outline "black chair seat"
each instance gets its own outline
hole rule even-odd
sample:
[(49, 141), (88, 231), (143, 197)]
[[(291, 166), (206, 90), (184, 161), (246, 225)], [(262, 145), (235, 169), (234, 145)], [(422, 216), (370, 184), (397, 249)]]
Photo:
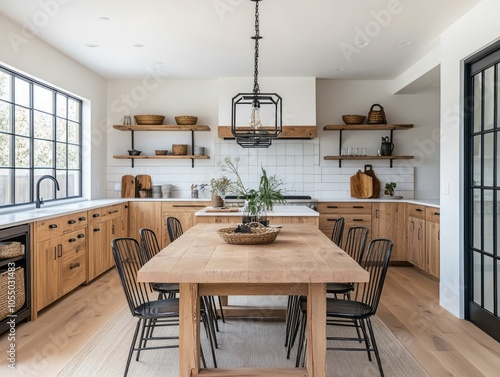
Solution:
[(178, 293), (179, 291), (179, 284), (177, 283), (152, 283), (152, 287), (155, 291), (163, 293)]
[(356, 317), (358, 319), (373, 315), (373, 308), (366, 304), (360, 301), (355, 301), (329, 298), (327, 301), (327, 317), (351, 318)]
[(348, 293), (352, 291), (353, 291), (354, 287), (352, 283), (327, 283), (326, 285), (326, 289), (327, 293), (344, 294)]
[(179, 313), (179, 299), (167, 299), (165, 300), (158, 300), (146, 302), (136, 307), (134, 310), (135, 315), (145, 318), (173, 317), (178, 317)]

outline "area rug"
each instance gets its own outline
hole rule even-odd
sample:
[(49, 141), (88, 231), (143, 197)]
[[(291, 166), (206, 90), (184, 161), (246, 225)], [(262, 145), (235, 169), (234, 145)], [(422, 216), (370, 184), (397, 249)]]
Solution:
[[(255, 319), (226, 319), (226, 323), (219, 322), (220, 331), (217, 335), (219, 344), (216, 355), (219, 368), (240, 367), (293, 367), (295, 363), (295, 348), (290, 360), (286, 360), (285, 335), (285, 326), (284, 321)], [(123, 376), (126, 360), (136, 321), (131, 315), (128, 308), (123, 309), (111, 320), (74, 356), (57, 376), (61, 377), (82, 377)], [(372, 320), (378, 344), (386, 377), (418, 377), (427, 375), (385, 325), (376, 317)], [(164, 349), (143, 351), (139, 361), (135, 361), (135, 353), (132, 360), (128, 376), (147, 376), (178, 377), (178, 349)], [(368, 360), (366, 352), (327, 351), (327, 369), (329, 377), (378, 376), (378, 370), (374, 355), (372, 363)], [(208, 363), (208, 367), (212, 367), (210, 348), (202, 330), (202, 346)], [(339, 335), (339, 331), (354, 331), (354, 329), (328, 326), (328, 334)], [(163, 333), (176, 334), (179, 327), (159, 329), (157, 334)]]

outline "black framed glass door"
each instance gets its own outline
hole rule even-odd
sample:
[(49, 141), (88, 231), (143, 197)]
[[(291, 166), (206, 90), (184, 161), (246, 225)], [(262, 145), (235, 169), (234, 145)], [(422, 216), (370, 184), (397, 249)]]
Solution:
[(464, 137), (465, 149), (465, 199), (465, 270), (466, 294), (465, 317), (500, 342), (500, 207), (499, 203), (500, 163), (500, 43), (478, 54), (465, 62), (465, 133)]

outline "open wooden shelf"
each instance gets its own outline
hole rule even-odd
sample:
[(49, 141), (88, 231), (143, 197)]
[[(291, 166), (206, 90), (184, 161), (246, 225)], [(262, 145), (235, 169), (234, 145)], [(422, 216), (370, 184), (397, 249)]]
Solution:
[(412, 159), (415, 157), (413, 156), (324, 156), (325, 161), (326, 160), (387, 160), (404, 159), (409, 160), (407, 159)]
[[(282, 132), (277, 139), (313, 139), (317, 137), (317, 126), (282, 126)], [(224, 139), (234, 139), (234, 136), (231, 132), (231, 126), (218, 126), (218, 137)], [(262, 127), (262, 130), (266, 130), (266, 127)], [(267, 128), (270, 130), (274, 130), (274, 128)], [(250, 127), (247, 128), (250, 129)]]
[(364, 130), (369, 131), (376, 131), (381, 130), (379, 131), (390, 130), (402, 130), (414, 128), (414, 124), (362, 124), (360, 125), (328, 125), (324, 126), (323, 130), (328, 131), (360, 131)]
[(113, 125), (113, 129), (114, 128), (121, 131), (210, 131), (210, 127), (207, 125)]
[(118, 159), (208, 159), (211, 157), (204, 155), (141, 155), (137, 156), (123, 155), (114, 155), (113, 158)]

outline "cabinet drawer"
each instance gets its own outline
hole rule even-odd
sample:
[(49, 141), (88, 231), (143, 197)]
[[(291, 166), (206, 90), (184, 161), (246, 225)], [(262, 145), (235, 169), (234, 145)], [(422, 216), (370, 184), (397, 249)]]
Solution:
[(431, 207), (426, 207), (425, 212), (425, 216), (426, 220), (432, 222), (436, 223), (440, 223), (440, 210), (439, 208)]
[(88, 211), (88, 220), (89, 224), (93, 224), (100, 223), (102, 220), (103, 222), (102, 215), (102, 208), (96, 208), (98, 209), (93, 209)]
[(425, 208), (427, 208), (423, 205), (409, 204), (407, 204), (407, 216), (421, 219), (425, 219)]
[(101, 209), (101, 216), (108, 220), (120, 217), (122, 216), (124, 208), (124, 204), (115, 204), (117, 205), (108, 206)]
[(86, 237), (86, 229), (82, 229), (62, 236), (58, 239), (62, 248), (62, 256), (64, 260), (73, 258), (78, 255), (85, 255), (87, 242)]
[(42, 220), (36, 222), (35, 226), (37, 237), (37, 241), (46, 240), (72, 231), (79, 228), (86, 227), (88, 222), (87, 219), (87, 211), (68, 215)]
[(345, 223), (344, 232), (348, 232), (347, 231), (350, 227), (359, 226), (364, 226), (368, 228), (369, 230), (371, 227), (371, 215), (352, 215), (348, 216), (344, 216), (345, 218)]
[(85, 282), (86, 274), (85, 254), (77, 255), (72, 258), (68, 259), (63, 262), (62, 269), (62, 289), (64, 295), (80, 285)]
[(187, 211), (196, 212), (199, 210), (211, 205), (211, 201), (202, 201), (204, 202), (198, 201), (182, 201), (177, 202), (162, 202), (162, 212), (168, 211), (169, 212), (182, 212)]
[(337, 214), (340, 216), (345, 217), (345, 215), (354, 214), (371, 214), (371, 203), (365, 202), (361, 203), (341, 202), (324, 202), (322, 203), (318, 203), (318, 207), (317, 211), (321, 214)]

